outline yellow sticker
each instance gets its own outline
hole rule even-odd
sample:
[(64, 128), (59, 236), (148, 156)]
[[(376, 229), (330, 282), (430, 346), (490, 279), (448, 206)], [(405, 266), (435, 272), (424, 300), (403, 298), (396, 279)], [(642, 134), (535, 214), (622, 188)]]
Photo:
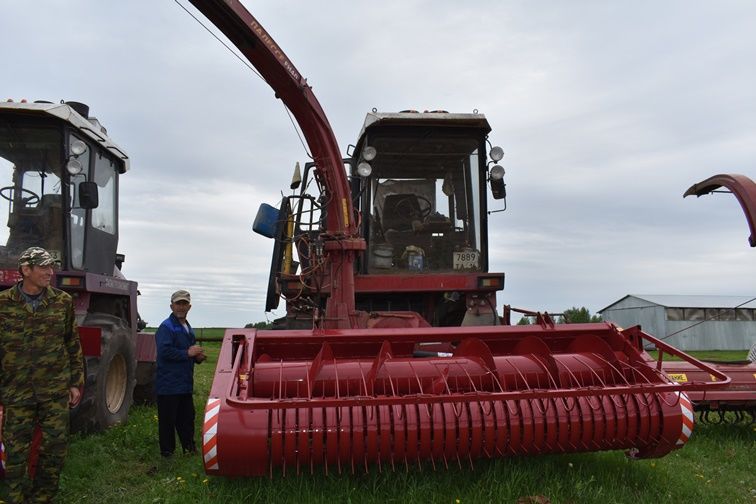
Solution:
[(350, 223), (349, 216), (347, 201), (345, 198), (342, 198), (342, 209), (344, 220), (344, 226), (345, 228), (349, 227)]
[(685, 373), (669, 373), (668, 375), (670, 379), (671, 379), (678, 382), (688, 382), (687, 377)]
[(716, 382), (717, 380), (717, 379), (714, 375), (710, 374), (711, 380), (712, 382)]

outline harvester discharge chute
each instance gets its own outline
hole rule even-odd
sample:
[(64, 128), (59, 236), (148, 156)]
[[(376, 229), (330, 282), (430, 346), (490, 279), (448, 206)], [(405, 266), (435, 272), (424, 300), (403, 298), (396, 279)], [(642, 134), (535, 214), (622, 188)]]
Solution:
[[(637, 457), (659, 457), (684, 444), (693, 429), (693, 414), (688, 392), (726, 387), (730, 378), (634, 328), (622, 330), (611, 324), (556, 325), (545, 315), (534, 326), (503, 326), (494, 309), (495, 291), (503, 288), (504, 275), (487, 273), (486, 236), (475, 231), (487, 217), (485, 182), (490, 181), (494, 199), (505, 198), (504, 169), (485, 160), (488, 126), (481, 114), (458, 115), (435, 111), (429, 113), (369, 114), (365, 127), (376, 131), (358, 146), (352, 180), (348, 179), (338, 145), (324, 113), (309, 85), (259, 22), (237, 0), (191, 0), (194, 5), (220, 29), (260, 73), (295, 117), (312, 155), (318, 198), (301, 195), (319, 209), (317, 222), (297, 240), (293, 236), (286, 202), (273, 235), (280, 241), (279, 248), (303, 247), (299, 274), (282, 267), (274, 256), (269, 302), (294, 286), (286, 304), (297, 309), (291, 321), (313, 329), (299, 330), (294, 325), (279, 331), (228, 329), (225, 334), (205, 415), (202, 444), (205, 471), (214, 475), (245, 476), (324, 470), (347, 472), (430, 463), (435, 467), (471, 463), (474, 459), (515, 455), (622, 449)], [(390, 225), (391, 211), (383, 215), (384, 233), (361, 234), (372, 219), (368, 206), (355, 211), (354, 200), (371, 195), (363, 179), (371, 174), (370, 162), (384, 185), (403, 183), (402, 198), (417, 203), (394, 211), (393, 217), (409, 217), (408, 226)], [(674, 383), (662, 371), (663, 355), (677, 355), (718, 381)], [(445, 174), (428, 183), (427, 197), (407, 189), (430, 179), (413, 161), (433, 155)], [(660, 360), (650, 364), (643, 352), (644, 341), (658, 346)], [(429, 327), (432, 319), (460, 322), (461, 327)], [(497, 163), (504, 153), (494, 146), (490, 158)], [(376, 195), (377, 209), (386, 211), (387, 203)], [(441, 317), (443, 306), (462, 307)], [(469, 142), (469, 128), (478, 130), (475, 143)], [(446, 135), (434, 136), (433, 127), (443, 129)], [(411, 180), (396, 182), (405, 171)], [(402, 162), (402, 173), (389, 171)], [(412, 242), (420, 236), (425, 245)]]
[[(207, 473), (242, 477), (318, 470), (348, 472), (402, 468), (428, 462), (433, 468), (471, 464), (478, 458), (621, 449), (636, 457), (660, 457), (685, 444), (693, 429), (693, 410), (686, 391), (722, 388), (729, 378), (634, 328), (622, 331), (612, 324), (595, 324), (399, 329), (288, 331), (227, 330), (205, 415), (203, 456)], [(643, 339), (657, 344), (669, 353), (678, 355), (721, 381), (678, 384), (669, 381), (659, 366), (649, 366), (639, 352)], [(422, 344), (455, 344), (453, 353), (430, 357), (416, 357), (412, 354)]]
[[(726, 387), (709, 393), (702, 391), (691, 392), (690, 397), (701, 421), (708, 423), (736, 423), (753, 424), (756, 420), (756, 340), (750, 338), (753, 342), (747, 360), (730, 362), (707, 362), (711, 365), (731, 378), (730, 384)], [(718, 174), (690, 186), (682, 196), (686, 197), (694, 195), (698, 197), (717, 192), (729, 192), (737, 199), (745, 215), (750, 231), (748, 242), (751, 247), (756, 247), (756, 182), (747, 176), (740, 174)], [(681, 381), (705, 381), (714, 377), (707, 377), (706, 373), (687, 362), (670, 361), (665, 363), (663, 368), (667, 375)], [(752, 300), (732, 309), (733, 314), (741, 306), (748, 310), (754, 305)], [(746, 315), (741, 322), (750, 323)]]

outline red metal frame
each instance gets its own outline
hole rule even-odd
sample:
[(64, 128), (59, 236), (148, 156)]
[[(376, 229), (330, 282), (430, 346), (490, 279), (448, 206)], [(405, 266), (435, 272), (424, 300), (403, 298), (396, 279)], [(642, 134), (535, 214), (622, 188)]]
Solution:
[[(342, 471), (368, 470), (374, 464), (442, 463), (510, 455), (629, 448), (636, 456), (657, 457), (682, 446), (692, 430), (692, 411), (685, 393), (727, 387), (729, 377), (635, 328), (624, 330), (605, 324), (400, 329), (287, 331), (226, 330), (208, 405), (204, 434), (206, 471), (211, 474), (238, 475), (270, 475), (276, 470), (313, 471), (317, 465)], [(678, 356), (719, 381), (670, 382), (661, 369), (662, 356), (655, 367), (648, 367), (639, 348), (645, 340), (659, 345), (663, 352)], [(418, 344), (459, 342), (452, 357), (412, 358)]]
[[(244, 341), (238, 341), (231, 373), (236, 379), (223, 394), (228, 402), (238, 407), (253, 409), (265, 408), (278, 409), (288, 408), (300, 401), (311, 407), (343, 405), (342, 398), (336, 393), (333, 399), (318, 398), (311, 395), (293, 398), (280, 395), (266, 399), (250, 396), (238, 377), (250, 375), (255, 368), (255, 360), (260, 358), (260, 346), (276, 347), (285, 344), (286, 349), (281, 352), (278, 364), (282, 370), (275, 375), (282, 380), (286, 379), (283, 362), (307, 360), (302, 349), (320, 349), (307, 366), (308, 372), (292, 377), (299, 383), (300, 376), (309, 390), (314, 369), (326, 359), (336, 361), (343, 359), (350, 363), (359, 362), (362, 353), (362, 360), (370, 364), (368, 372), (362, 367), (356, 370), (365, 388), (369, 388), (369, 377), (396, 352), (386, 349), (397, 347), (404, 350), (401, 362), (422, 366), (424, 360), (413, 359), (410, 352), (416, 344), (457, 341), (477, 341), (466, 346), (460, 345), (455, 353), (485, 364), (487, 372), (497, 369), (490, 349), (486, 348), (486, 342), (527, 354), (541, 352), (544, 356), (564, 345), (564, 341), (575, 341), (582, 336), (583, 353), (599, 352), (601, 339), (596, 339), (597, 333), (605, 333), (605, 338), (614, 338), (614, 345), (622, 345), (621, 350), (635, 361), (622, 363), (620, 367), (638, 365), (644, 362), (639, 352), (630, 350), (617, 335), (622, 334), (632, 342), (645, 340), (654, 344), (661, 350), (655, 366), (657, 375), (655, 380), (636, 370), (645, 379), (645, 383), (608, 384), (595, 375), (598, 381), (585, 388), (568, 387), (547, 389), (527, 386), (525, 391), (506, 391), (501, 388), (504, 381), (490, 381), (500, 390), (493, 392), (474, 389), (462, 395), (451, 393), (447, 383), (442, 391), (425, 396), (426, 391), (420, 390), (416, 398), (382, 397), (369, 398), (365, 389), (358, 394), (360, 405), (377, 404), (454, 402), (474, 398), (492, 400), (596, 396), (643, 392), (698, 391), (724, 388), (732, 381), (724, 373), (645, 333), (636, 327), (620, 331), (610, 324), (557, 325), (552, 328), (487, 327), (435, 328), (418, 328), (408, 334), (406, 329), (341, 330), (317, 332), (305, 331), (260, 331), (244, 335)], [(707, 373), (707, 379), (680, 384), (666, 383), (666, 375), (661, 371), (664, 352), (681, 358), (699, 371)], [(544, 347), (532, 340), (533, 336), (548, 334), (552, 348)], [(558, 383), (546, 362), (540, 362), (544, 367), (547, 385)], [(604, 356), (600, 359), (607, 365), (615, 367), (611, 357)], [(448, 366), (447, 357), (431, 363)], [(282, 384), (278, 388), (283, 392), (287, 385)], [(470, 364), (455, 362), (454, 365), (465, 366)], [(531, 344), (522, 344), (530, 337)], [(716, 381), (710, 380), (709, 376), (716, 377)], [(379, 351), (371, 355), (376, 347)], [(583, 336), (589, 330), (589, 337)], [(402, 364), (401, 368), (411, 368)]]
[[(364, 274), (355, 276), (355, 284), (357, 292), (363, 293), (380, 292), (440, 292), (449, 291), (472, 292), (500, 291), (504, 283), (503, 274), (489, 273), (468, 273), (438, 274), (425, 272), (420, 274), (388, 275), (372, 275)], [(479, 285), (480, 278), (501, 278), (500, 286), (488, 289)]]
[[(731, 364), (719, 363), (709, 363), (710, 366), (729, 377), (731, 381), (726, 388), (714, 390), (691, 391), (689, 395), (694, 404), (696, 410), (747, 411), (753, 411), (756, 403), (756, 363)], [(667, 361), (663, 365), (663, 371), (672, 379), (683, 383), (692, 381), (699, 382), (715, 382), (719, 380), (718, 375), (711, 374), (687, 362)]]

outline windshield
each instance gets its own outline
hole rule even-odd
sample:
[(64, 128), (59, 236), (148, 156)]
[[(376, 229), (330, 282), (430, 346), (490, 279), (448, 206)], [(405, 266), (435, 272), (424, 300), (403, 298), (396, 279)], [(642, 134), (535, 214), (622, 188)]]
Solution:
[(0, 227), (0, 269), (16, 269), (18, 257), (23, 250), (31, 246), (43, 246), (59, 259), (62, 250), (64, 222), (61, 180), (62, 154), (62, 134), (59, 128), (41, 126), (0, 118), (0, 207), (5, 220)]
[(423, 127), (422, 131), (402, 130), (400, 134), (388, 132), (371, 135), (368, 144), (376, 148), (377, 155), (371, 163), (372, 169), (363, 198), (363, 216), (370, 215), (367, 222), (368, 258), (368, 273), (425, 272), (480, 271), (484, 265), (481, 255), (481, 186), (479, 153), (481, 149), (481, 137), (469, 134), (455, 134)]

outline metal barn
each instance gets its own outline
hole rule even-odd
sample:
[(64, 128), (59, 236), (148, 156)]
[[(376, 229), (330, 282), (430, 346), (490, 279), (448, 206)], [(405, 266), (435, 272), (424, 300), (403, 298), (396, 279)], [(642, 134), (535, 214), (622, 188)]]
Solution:
[(756, 341), (756, 296), (664, 295), (635, 295), (629, 294), (599, 311), (605, 320), (612, 322), (622, 327), (641, 325), (643, 330), (682, 350), (748, 350)]

